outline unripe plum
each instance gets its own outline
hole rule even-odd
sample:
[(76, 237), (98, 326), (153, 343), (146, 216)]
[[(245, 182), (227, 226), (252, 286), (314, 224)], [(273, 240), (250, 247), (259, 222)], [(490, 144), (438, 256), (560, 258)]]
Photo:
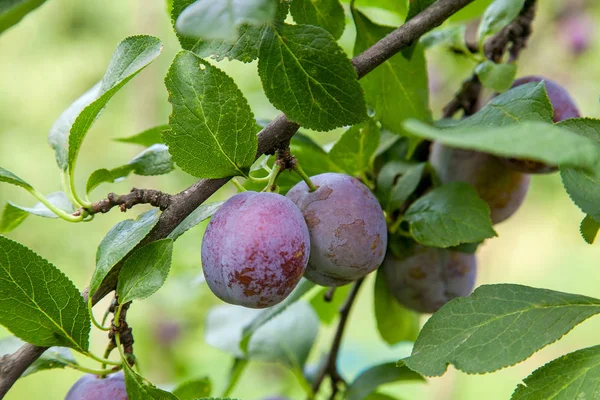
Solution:
[(354, 177), (336, 173), (324, 173), (310, 178), (317, 190), (311, 193), (305, 181), (298, 183), (287, 193), (287, 197), (295, 203), (303, 214), (310, 233), (311, 254), (305, 274), (306, 278), (317, 284), (325, 286), (341, 286), (363, 277), (378, 268), (383, 260), (387, 244), (387, 228), (384, 214), (379, 203), (367, 187)]
[[(538, 76), (525, 76), (514, 81), (512, 87), (532, 82), (538, 82), (545, 81), (547, 93), (554, 110), (553, 121), (558, 122), (570, 118), (575, 118), (580, 117), (580, 113), (573, 100), (565, 89), (557, 83), (549, 79)], [(531, 160), (511, 158), (501, 158), (502, 162), (510, 168), (516, 171), (524, 173), (534, 173), (539, 174), (555, 172), (559, 169), (557, 166)]]
[(529, 186), (530, 177), (506, 167), (504, 163), (497, 157), (486, 153), (449, 147), (438, 142), (434, 142), (431, 148), (430, 161), (443, 184), (456, 181), (469, 183), (475, 188), (481, 198), (488, 203), (491, 213), (492, 223), (499, 223), (512, 216), (523, 202)]
[(275, 305), (287, 297), (300, 280), (305, 270), (310, 252), (310, 242), (308, 229), (302, 215), (294, 203), (285, 197), (274, 193), (260, 193), (248, 191), (235, 195), (225, 202), (213, 216), (205, 232), (202, 245), (202, 260), (204, 276), (208, 285), (217, 297), (229, 303), (252, 308), (263, 308)]
[(90, 374), (85, 375), (74, 384), (67, 394), (65, 400), (104, 400), (108, 399), (115, 400), (127, 400), (128, 398), (126, 391), (124, 376), (122, 372), (109, 375), (104, 378), (99, 378), (98, 376)]
[(474, 287), (476, 275), (476, 260), (475, 255), (445, 249), (425, 247), (417, 244), (405, 258), (399, 258), (389, 253), (381, 266), (389, 289), (399, 303), (411, 309), (425, 313), (433, 313), (453, 298), (469, 295)]

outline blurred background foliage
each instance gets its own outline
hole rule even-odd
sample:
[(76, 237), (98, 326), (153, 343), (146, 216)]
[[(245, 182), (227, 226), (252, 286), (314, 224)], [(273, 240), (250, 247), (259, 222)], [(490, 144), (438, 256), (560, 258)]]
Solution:
[[(24, 178), (45, 194), (60, 190), (60, 178), (52, 152), (47, 144), (47, 134), (54, 121), (69, 104), (101, 78), (116, 44), (127, 35), (152, 34), (164, 40), (163, 54), (115, 97), (92, 129), (84, 145), (79, 162), (77, 184), (83, 189), (87, 175), (97, 168), (122, 165), (143, 149), (112, 140), (167, 122), (170, 111), (163, 79), (172, 58), (180, 50), (163, 1), (51, 0), (0, 37), (0, 164)], [(511, 220), (496, 226), (500, 237), (485, 243), (478, 254), (479, 267), (478, 284), (510, 282), (599, 297), (598, 276), (600, 246), (587, 246), (577, 233), (582, 215), (563, 190), (558, 175), (534, 177), (526, 203)], [(128, 315), (136, 340), (136, 354), (144, 374), (155, 384), (168, 388), (185, 380), (210, 376), (216, 395), (222, 388), (233, 360), (226, 354), (207, 345), (202, 338), (206, 312), (219, 302), (201, 281), (200, 248), (204, 223), (177, 241), (171, 273), (165, 287), (149, 299), (135, 304)], [(533, 36), (519, 63), (519, 75), (537, 74), (556, 80), (571, 92), (584, 116), (600, 117), (600, 88), (599, 29), (593, 25), (600, 19), (600, 5), (596, 2), (541, 0)], [(514, 367), (488, 375), (470, 376), (451, 370), (443, 377), (429, 380), (427, 384), (391, 384), (380, 390), (403, 399), (480, 399), (484, 393), (487, 400), (507, 399), (519, 381), (544, 363), (570, 351), (597, 344), (600, 319), (596, 318), (575, 329), (564, 339)], [(68, 224), (61, 221), (31, 217), (11, 235), (54, 263), (81, 287), (86, 287), (94, 266), (96, 247), (110, 227), (125, 217), (115, 210), (86, 224)], [(388, 347), (378, 337), (372, 310), (373, 277), (369, 278), (353, 311), (339, 362), (343, 375), (350, 379), (366, 366), (387, 360), (394, 361), (410, 352), (411, 343)], [(250, 400), (278, 394), (297, 400), (305, 397), (292, 373), (275, 364), (251, 363), (232, 396)], [(432, 107), (436, 117), (474, 67), (474, 62), (437, 48), (428, 53)], [(6, 399), (62, 399), (80, 373), (53, 369), (18, 381)], [(234, 78), (259, 118), (271, 118), (279, 114), (264, 97), (254, 63), (222, 62), (218, 65)], [(114, 185), (103, 185), (91, 195), (96, 201), (110, 191), (123, 194), (133, 187), (148, 187), (174, 193), (190, 185), (195, 179), (179, 171), (167, 176), (149, 178), (134, 176)], [(10, 200), (27, 206), (36, 202), (23, 191), (4, 184), (0, 188), (0, 204)], [(330, 342), (332, 327), (323, 327), (308, 362), (316, 364)], [(377, 22), (399, 25), (400, 17), (379, 10), (364, 8)], [(348, 15), (348, 24), (341, 42), (350, 55), (353, 48), (354, 30)], [(92, 338), (92, 349), (101, 355), (106, 344), (106, 336), (96, 330)], [(310, 133), (322, 145), (337, 139), (341, 130), (322, 134)], [(476, 0), (456, 21), (484, 8), (489, 0)], [(214, 196), (213, 201), (225, 198), (234, 191), (229, 185)], [(110, 301), (106, 300), (95, 309), (100, 317)], [(142, 211), (141, 206), (129, 212), (128, 218)], [(359, 0), (359, 6), (371, 3)], [(9, 334), (0, 329), (0, 337)]]

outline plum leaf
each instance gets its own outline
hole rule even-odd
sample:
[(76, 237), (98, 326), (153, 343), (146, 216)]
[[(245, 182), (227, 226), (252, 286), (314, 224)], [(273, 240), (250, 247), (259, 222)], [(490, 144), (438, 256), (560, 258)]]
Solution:
[(302, 24), (318, 26), (328, 31), (336, 40), (340, 38), (345, 28), (345, 20), (344, 9), (338, 0), (294, 0), (290, 6), (290, 12), (297, 24)]
[(227, 1), (197, 0), (185, 8), (178, 16), (175, 25), (178, 32), (184, 36), (195, 37), (211, 40), (222, 40), (232, 42), (236, 40), (239, 26), (246, 24), (260, 26), (271, 21), (275, 16), (278, 3), (274, 0), (231, 0)]
[(477, 33), (478, 42), (482, 47), (484, 39), (498, 32), (503, 28), (514, 20), (519, 14), (523, 7), (525, 0), (496, 0), (485, 10)]
[(27, 190), (33, 190), (33, 187), (28, 183), (16, 175), (9, 171), (1, 167), (0, 168), (0, 182), (2, 182), (10, 184), (21, 187)]
[(362, 372), (348, 387), (345, 399), (350, 400), (362, 400), (367, 398), (381, 386), (385, 384), (400, 381), (426, 381), (421, 375), (411, 370), (405, 366), (397, 366), (396, 363), (391, 362), (373, 366)]
[(169, 239), (175, 240), (189, 230), (203, 221), (211, 217), (219, 208), (225, 201), (219, 201), (210, 203), (202, 204), (198, 207), (183, 220), (168, 236)]
[(374, 120), (370, 119), (362, 124), (354, 126), (347, 130), (334, 145), (329, 153), (329, 157), (347, 173), (354, 176), (358, 176), (363, 173), (370, 170), (373, 156), (378, 147), (380, 138), (380, 130)]
[[(600, 220), (600, 163), (596, 163), (589, 166), (591, 168), (587, 170), (578, 169), (561, 166), (560, 171), (561, 176), (564, 187), (574, 203), (584, 212), (592, 218), (596, 220)], [(600, 155), (600, 120), (587, 118), (575, 118), (562, 121), (556, 125), (568, 129), (578, 135), (591, 141), (596, 149), (596, 153)]]
[(274, 106), (285, 113), (288, 118), (310, 129), (325, 131), (343, 126), (356, 124), (365, 120), (367, 115), (363, 92), (357, 79), (357, 73), (343, 50), (329, 33), (322, 28), (309, 25), (283, 25), (276, 27), (269, 24), (262, 39), (259, 54), (258, 71), (267, 97)]
[(158, 210), (151, 210), (142, 214), (135, 219), (130, 219), (122, 221), (115, 225), (106, 235), (99, 246), (96, 255), (96, 266), (90, 283), (89, 296), (93, 295), (100, 286), (102, 282), (111, 269), (129, 253), (151, 230), (158, 221), (160, 215)]
[(145, 147), (149, 147), (155, 144), (164, 143), (160, 133), (169, 129), (169, 125), (160, 125), (158, 126), (147, 129), (132, 136), (114, 139), (115, 141), (124, 143), (137, 144)]
[(113, 96), (127, 83), (158, 56), (163, 48), (160, 40), (154, 37), (145, 35), (127, 37), (116, 48), (103, 79), (89, 90), (64, 111), (51, 128), (48, 141), (56, 153), (56, 159), (60, 168), (72, 172), (81, 146), (91, 126)]
[(180, 400), (194, 400), (202, 396), (209, 396), (212, 390), (212, 385), (210, 380), (208, 377), (207, 377), (186, 382), (178, 386), (172, 393)]
[(135, 372), (127, 362), (123, 362), (124, 375), (127, 393), (129, 400), (146, 400), (150, 399), (161, 400), (179, 400), (176, 396), (169, 392), (167, 392), (157, 388), (149, 383)]
[(417, 313), (402, 306), (394, 297), (390, 291), (385, 281), (385, 275), (379, 270), (376, 276), (374, 291), (374, 312), (378, 331), (382, 339), (387, 343), (391, 345), (395, 344), (401, 341), (415, 341), (420, 328), (419, 317)]
[(404, 217), (410, 224), (410, 230), (415, 240), (427, 246), (436, 247), (447, 247), (456, 246), (462, 243), (478, 242), (497, 235), (492, 226), (489, 207), (477, 194), (475, 190), (471, 185), (461, 182), (453, 182), (437, 188), (415, 201), (408, 209)]
[(598, 385), (600, 385), (600, 346), (593, 346), (567, 354), (552, 361), (543, 366), (524, 379), (523, 384), (519, 384), (513, 394), (510, 400), (564, 399), (582, 399), (593, 398), (598, 395)]
[(400, 361), (413, 370), (427, 376), (440, 376), (444, 374), (449, 363), (465, 373), (486, 373), (510, 366), (529, 358), (533, 353), (558, 340), (581, 322), (600, 312), (600, 300), (584, 296), (512, 284), (481, 285), (469, 297), (455, 298), (445, 305), (427, 321), (415, 343), (411, 356)]
[[(45, 205), (40, 202), (36, 203), (33, 207), (26, 207), (18, 205), (9, 201), (6, 205), (3, 211), (0, 223), (0, 233), (6, 233), (18, 227), (30, 214), (47, 218), (58, 218), (58, 216)], [(47, 201), (56, 207), (68, 213), (72, 213), (75, 211), (74, 207), (64, 192), (55, 192), (46, 196)]]
[(169, 272), (171, 262), (173, 247), (173, 239), (163, 239), (152, 242), (140, 248), (125, 260), (124, 264), (119, 274), (118, 282), (116, 290), (120, 303), (126, 303), (133, 300), (147, 298), (159, 289), (164, 283)]
[(486, 60), (475, 67), (475, 72), (484, 86), (499, 92), (503, 92), (510, 88), (516, 75), (517, 69), (516, 64), (505, 64), (503, 63), (497, 64), (489, 60)]
[(61, 346), (70, 347), (80, 352), (86, 352), (89, 345), (90, 320), (86, 305), (80, 293), (73, 283), (56, 267), (25, 246), (0, 235), (0, 323), (22, 340), (40, 346)]
[(30, 12), (43, 4), (47, 0), (14, 0), (10, 1), (7, 1), (0, 3), (0, 33), (4, 32), (7, 29), (16, 24)]
[(165, 79), (166, 84), (173, 110), (169, 120), (170, 130), (163, 133), (163, 137), (175, 162), (186, 172), (197, 177), (206, 178), (221, 178), (238, 175), (245, 175), (254, 161), (257, 148), (257, 137), (258, 127), (247, 101), (233, 80), (218, 68), (208, 63), (189, 51), (181, 51), (175, 58)]
[[(51, 369), (61, 369), (71, 365), (76, 365), (78, 364), (69, 348), (63, 347), (52, 347), (47, 350), (27, 368), (21, 377), (24, 377), (40, 371)], [(9, 354), (13, 353), (26, 343), (14, 336), (8, 336), (0, 340), (0, 357)]]
[(597, 234), (600, 229), (600, 223), (593, 218), (588, 215), (581, 221), (580, 228), (580, 232), (585, 241), (589, 244), (593, 244), (597, 235)]

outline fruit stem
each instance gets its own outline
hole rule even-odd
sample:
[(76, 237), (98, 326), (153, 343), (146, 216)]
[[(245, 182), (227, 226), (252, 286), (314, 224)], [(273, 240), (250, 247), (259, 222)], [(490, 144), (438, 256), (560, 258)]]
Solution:
[(311, 180), (301, 167), (298, 162), (295, 162), (292, 168), (298, 175), (302, 178), (309, 188), (309, 192), (313, 192), (317, 190), (317, 187), (313, 184)]
[(234, 178), (232, 178), (231, 181), (236, 188), (241, 192), (243, 192), (248, 191)]
[(268, 192), (272, 192), (276, 190), (276, 181), (281, 171), (281, 167), (280, 163), (276, 162), (275, 163), (269, 177), (268, 185), (267, 186), (267, 190)]
[(93, 308), (92, 301), (92, 296), (89, 296), (88, 299), (87, 305), (90, 318), (94, 326), (100, 330), (105, 331), (110, 331), (110, 327), (105, 327), (96, 320), (93, 313), (92, 306)]

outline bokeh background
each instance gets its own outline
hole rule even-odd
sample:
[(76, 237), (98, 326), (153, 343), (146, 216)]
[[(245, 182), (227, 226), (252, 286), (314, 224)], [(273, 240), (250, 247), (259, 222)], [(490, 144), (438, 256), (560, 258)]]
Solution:
[[(60, 178), (53, 153), (47, 144), (47, 133), (57, 117), (71, 102), (101, 78), (117, 43), (129, 34), (152, 34), (164, 40), (164, 53), (113, 99), (90, 132), (81, 153), (76, 182), (81, 191), (90, 172), (98, 168), (121, 166), (143, 149), (112, 141), (167, 121), (170, 110), (162, 79), (179, 47), (163, 1), (51, 0), (0, 37), (0, 164), (31, 183), (44, 194), (60, 190)], [(478, 253), (479, 267), (478, 284), (509, 282), (599, 297), (600, 245), (587, 246), (577, 232), (583, 216), (562, 189), (559, 176), (535, 176), (525, 204), (510, 220), (497, 226), (499, 237), (484, 244)], [(204, 319), (209, 308), (220, 303), (201, 282), (200, 245), (204, 224), (177, 241), (171, 273), (165, 287), (154, 296), (135, 305), (128, 315), (136, 337), (136, 353), (146, 376), (156, 384), (168, 388), (187, 379), (210, 376), (217, 395), (223, 387), (232, 358), (203, 341)], [(599, 36), (600, 4), (579, 1), (541, 0), (531, 42), (519, 61), (519, 75), (538, 74), (556, 80), (571, 92), (585, 116), (600, 117), (600, 81)], [(508, 399), (515, 386), (534, 369), (559, 356), (582, 347), (598, 344), (600, 319), (591, 318), (562, 339), (522, 363), (492, 374), (470, 376), (450, 368), (446, 375), (423, 384), (391, 384), (381, 390), (403, 399)], [(8, 237), (22, 242), (58, 266), (81, 288), (86, 287), (93, 269), (97, 245), (110, 228), (125, 217), (115, 210), (87, 224), (69, 224), (63, 221), (31, 217)], [(372, 276), (363, 288), (343, 344), (340, 364), (345, 377), (352, 378), (364, 367), (385, 360), (396, 360), (410, 351), (410, 343), (388, 348), (378, 337), (372, 309)], [(280, 394), (296, 400), (305, 397), (292, 374), (276, 364), (252, 363), (232, 395), (247, 400)], [(428, 53), (433, 114), (440, 115), (440, 110), (471, 72), (474, 63), (438, 49)], [(69, 370), (44, 371), (18, 381), (6, 399), (62, 399), (81, 373)], [(218, 65), (233, 77), (249, 100), (257, 117), (269, 118), (278, 115), (263, 94), (254, 63), (222, 62)], [(125, 194), (132, 186), (157, 188), (169, 192), (181, 191), (195, 180), (179, 170), (165, 177), (132, 177), (121, 183), (101, 186), (91, 197), (97, 201), (109, 191)], [(3, 184), (0, 188), (0, 205), (8, 200), (30, 206), (36, 202), (20, 189)], [(333, 330), (327, 327), (322, 329), (310, 359), (314, 363), (328, 345)], [(398, 16), (367, 9), (376, 21), (400, 24)], [(350, 55), (355, 34), (350, 20), (341, 42)], [(93, 332), (92, 349), (101, 354), (107, 341), (103, 333)], [(341, 131), (311, 135), (322, 144), (335, 140)], [(228, 186), (213, 198), (225, 198), (234, 191)], [(471, 7), (483, 7), (489, 0), (477, 0)], [(107, 306), (106, 302), (96, 307), (99, 316)], [(143, 206), (129, 212), (129, 218), (143, 210)], [(0, 337), (9, 334), (0, 328)], [(96, 368), (92, 361), (82, 361)]]

